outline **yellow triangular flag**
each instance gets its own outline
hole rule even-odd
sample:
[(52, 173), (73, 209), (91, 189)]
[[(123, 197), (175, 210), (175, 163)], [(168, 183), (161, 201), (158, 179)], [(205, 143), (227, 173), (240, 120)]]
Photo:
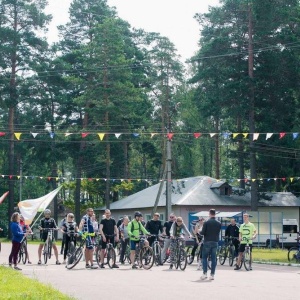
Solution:
[(240, 133), (233, 133), (233, 138), (236, 138), (239, 134)]
[(14, 133), (15, 136), (17, 140), (20, 140), (20, 137), (22, 133)]
[(243, 133), (243, 137), (246, 138), (247, 138), (248, 134), (249, 133)]
[(293, 182), (294, 178), (290, 178), (290, 181)]
[(105, 135), (105, 133), (98, 133), (99, 139), (102, 141)]
[(256, 179), (252, 179), (252, 182), (255, 182)]
[(18, 179), (20, 179), (20, 176), (17, 176)]

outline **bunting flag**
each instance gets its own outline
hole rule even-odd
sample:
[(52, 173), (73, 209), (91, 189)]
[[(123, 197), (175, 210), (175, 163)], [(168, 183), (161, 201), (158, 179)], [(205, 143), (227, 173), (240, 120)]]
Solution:
[(151, 133), (151, 138), (152, 138), (158, 133)]
[(294, 178), (292, 177), (291, 176), (290, 181), (293, 182)]
[(231, 134), (229, 133), (223, 133), (223, 135), (224, 139), (228, 139), (229, 138)]
[(105, 135), (104, 133), (98, 133), (99, 139), (102, 141)]
[(55, 133), (53, 132), (48, 133), (50, 134), (50, 138), (53, 139), (55, 135)]
[(279, 135), (279, 138), (281, 139), (287, 134), (285, 132), (281, 132)]
[(5, 192), (0, 198), (0, 204), (1, 204), (9, 193), (9, 191)]
[(37, 138), (35, 137), (39, 134), (37, 133), (31, 133), (34, 139), (35, 138)]
[(292, 136), (293, 134), (293, 139), (299, 138), (298, 137), (299, 133), (293, 133)]
[(210, 133), (210, 137), (214, 137), (216, 134), (217, 133)]
[(174, 133), (168, 133), (167, 136), (168, 139), (171, 140), (172, 140), (172, 139), (174, 135)]
[(88, 136), (90, 134), (88, 133), (81, 133), (82, 138), (84, 138)]
[(54, 198), (61, 188), (61, 186), (59, 187), (53, 191), (39, 198), (35, 199), (27, 199), (29, 200), (20, 201), (18, 204), (19, 209), (25, 220), (25, 225), (30, 225), (32, 222), (38, 211), (42, 211), (45, 210)]
[(4, 132), (0, 132), (0, 136), (5, 136), (7, 134)]
[(253, 141), (257, 140), (259, 136), (259, 133), (253, 133)]
[(139, 135), (139, 133), (134, 133), (132, 134), (134, 137), (138, 137)]
[(22, 134), (23, 133), (14, 133), (15, 136), (17, 140), (20, 140), (20, 138)]
[(266, 136), (266, 140), (267, 140), (272, 137), (273, 133), (267, 133)]
[(195, 132), (193, 135), (196, 139), (200, 137), (201, 135), (201, 133)]
[(243, 137), (246, 138), (248, 137), (248, 133), (243, 133)]
[(65, 135), (66, 137), (72, 135), (72, 133), (65, 133)]
[(240, 133), (233, 133), (233, 138), (236, 138), (239, 134)]
[(118, 139), (121, 135), (121, 133), (115, 133), (115, 137)]

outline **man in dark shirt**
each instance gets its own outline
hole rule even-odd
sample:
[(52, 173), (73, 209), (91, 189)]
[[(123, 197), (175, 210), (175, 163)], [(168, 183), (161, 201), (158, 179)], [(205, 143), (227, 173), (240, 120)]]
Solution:
[(174, 221), (176, 220), (176, 216), (174, 214), (170, 214), (169, 219), (169, 221), (165, 222), (163, 226), (163, 235), (167, 236), (166, 237), (164, 240), (164, 246), (162, 250), (161, 259), (162, 262), (164, 262), (167, 250), (170, 246), (170, 241), (171, 243), (170, 236), (170, 230)]
[[(104, 259), (105, 251), (108, 240), (114, 245), (114, 241), (118, 242), (119, 237), (118, 234), (118, 230), (116, 225), (116, 221), (112, 218), (111, 217), (111, 213), (109, 209), (105, 209), (105, 218), (101, 220), (100, 227), (100, 233), (102, 237), (101, 258), (101, 263), (100, 267), (104, 269)], [(114, 262), (113, 268), (119, 268)]]
[(236, 223), (236, 221), (233, 217), (230, 221), (231, 222), (227, 227), (225, 231), (225, 237), (231, 238), (235, 238), (232, 241), (233, 244), (235, 248), (235, 256), (236, 258), (238, 254), (239, 242), (239, 227)]
[(211, 271), (210, 280), (214, 280), (215, 271), (216, 267), (217, 259), (216, 255), (221, 227), (221, 223), (215, 219), (215, 210), (210, 208), (209, 213), (209, 220), (205, 222), (201, 231), (200, 234), (204, 236), (203, 251), (202, 255), (203, 275), (201, 276), (201, 280), (203, 280), (207, 279), (207, 260), (210, 254), (211, 260)]
[[(163, 232), (163, 227), (161, 221), (159, 220), (160, 216), (160, 214), (158, 213), (154, 213), (153, 218), (153, 219), (147, 222), (146, 226), (146, 230), (152, 234), (154, 235), (158, 235), (158, 234)], [(155, 241), (155, 237), (153, 236), (152, 238), (152, 235), (149, 239), (148, 237), (149, 244), (151, 247), (154, 241)]]

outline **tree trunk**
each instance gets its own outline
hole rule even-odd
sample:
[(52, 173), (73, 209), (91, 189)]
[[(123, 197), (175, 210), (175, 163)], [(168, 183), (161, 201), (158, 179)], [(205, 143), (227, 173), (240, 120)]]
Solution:
[[(242, 136), (238, 136), (238, 158), (239, 174), (239, 178), (243, 180), (240, 180), (239, 182), (239, 186), (241, 189), (245, 189), (245, 182), (243, 179), (245, 178), (244, 167), (244, 147), (243, 138)], [(241, 119), (241, 117), (238, 117), (237, 120), (237, 132), (242, 132)]]

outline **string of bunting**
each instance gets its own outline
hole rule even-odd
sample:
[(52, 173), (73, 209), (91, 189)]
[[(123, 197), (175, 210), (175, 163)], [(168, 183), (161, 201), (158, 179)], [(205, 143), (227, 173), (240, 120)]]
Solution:
[[(124, 182), (122, 181), (129, 182), (135, 181), (139, 182), (142, 181), (150, 183), (154, 182), (158, 182), (158, 180), (154, 179), (134, 178), (125, 179), (123, 178), (109, 178), (85, 177), (77, 178), (73, 177), (69, 178), (63, 177), (39, 176), (32, 175), (28, 176), (12, 175), (3, 175), (2, 173), (1, 177), (4, 179), (6, 178), (19, 180), (22, 179), (38, 179), (42, 180), (45, 179), (49, 181), (51, 180), (62, 181), (68, 180), (73, 181), (74, 181), (78, 179), (82, 180), (95, 181), (100, 181)], [(285, 177), (263, 178), (251, 178), (237, 179), (239, 178), (231, 179), (217, 179), (217, 181), (225, 182), (227, 181), (231, 182), (238, 181), (244, 181), (245, 183), (249, 182), (262, 181), (276, 181), (280, 180), (283, 182), (289, 182), (287, 181), (293, 182), (300, 179), (300, 177), (296, 176), (294, 177)], [(185, 182), (190, 180), (194, 180), (196, 178), (192, 178), (190, 179), (172, 179), (169, 181)], [(159, 180), (160, 181), (159, 182), (164, 181), (168, 181), (164, 179), (165, 180)]]
[[(48, 135), (52, 140), (56, 136), (62, 136), (67, 137), (73, 135), (80, 135), (82, 139), (83, 139), (90, 135), (95, 135), (102, 141), (105, 136), (113, 136), (118, 139), (119, 139), (121, 135), (128, 135), (132, 136), (136, 138), (148, 135), (152, 138), (157, 135), (161, 135), (165, 136), (170, 140), (172, 140), (174, 136), (181, 135), (190, 135), (197, 139), (202, 136), (207, 135), (211, 137), (211, 138), (218, 135), (228, 140), (231, 136), (234, 139), (240, 136), (246, 139), (247, 138), (252, 135), (255, 142), (261, 136), (265, 136), (265, 140), (269, 139), (273, 136), (277, 136), (281, 139), (288, 135), (292, 135), (293, 141), (299, 137), (299, 132), (290, 132), (268, 133), (233, 133), (229, 132), (215, 133), (203, 133), (199, 132), (189, 133), (184, 133), (180, 132), (174, 133), (162, 133), (154, 132), (146, 133), (148, 132), (139, 133), (135, 132), (131, 133), (114, 133), (96, 132), (98, 133), (91, 132), (69, 133), (70, 132), (65, 133), (57, 132), (46, 132), (42, 133), (38, 132), (32, 132), (28, 133), (20, 132), (15, 132), (14, 135), (17, 140), (21, 140), (21, 136), (25, 134), (29, 134), (35, 139), (39, 135)], [(3, 137), (9, 134), (5, 132), (0, 132), (0, 137)]]

